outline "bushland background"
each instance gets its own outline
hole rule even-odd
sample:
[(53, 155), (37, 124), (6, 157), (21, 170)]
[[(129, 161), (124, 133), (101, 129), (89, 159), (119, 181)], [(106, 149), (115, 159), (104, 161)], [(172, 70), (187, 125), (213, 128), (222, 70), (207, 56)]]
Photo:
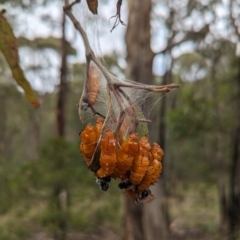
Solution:
[[(159, 141), (165, 152), (163, 174), (152, 190), (156, 197), (153, 202), (145, 205), (135, 205), (132, 200), (125, 197), (113, 181), (108, 192), (100, 192), (91, 172), (87, 170), (79, 150), (79, 133), (85, 126), (79, 121), (77, 106), (81, 93), (85, 74), (84, 51), (81, 39), (76, 33), (71, 23), (62, 12), (63, 1), (52, 1), (0, 0), (0, 8), (8, 10), (4, 15), (9, 21), (18, 40), (21, 66), (41, 102), (41, 107), (37, 110), (32, 108), (24, 97), (21, 90), (15, 83), (4, 57), (0, 56), (0, 239), (7, 240), (30, 239), (125, 239), (129, 240), (176, 239), (240, 239), (240, 58), (240, 47), (239, 43), (240, 31), (240, 4), (238, 0), (172, 1), (158, 0), (123, 0), (121, 12), (123, 20), (128, 26), (120, 25), (110, 33), (113, 22), (108, 23), (109, 18), (115, 14), (117, 1), (99, 1), (99, 13), (96, 18), (91, 15), (84, 0), (74, 10), (74, 14), (84, 19), (89, 33), (94, 35), (95, 47), (100, 57), (104, 59), (109, 69), (120, 78), (125, 76), (129, 79), (150, 84), (167, 84), (172, 82), (181, 84), (181, 88), (153, 99), (156, 103), (151, 113), (153, 123), (149, 126), (152, 141)], [(95, 119), (89, 117), (84, 124)]]

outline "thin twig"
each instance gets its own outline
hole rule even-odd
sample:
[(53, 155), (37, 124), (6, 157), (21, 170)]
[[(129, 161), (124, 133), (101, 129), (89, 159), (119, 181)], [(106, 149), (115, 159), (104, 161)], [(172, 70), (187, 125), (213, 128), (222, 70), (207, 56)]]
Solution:
[(86, 56), (90, 55), (94, 55), (94, 53), (91, 48), (86, 33), (82, 27), (80, 23), (75, 17), (72, 12), (71, 9), (73, 5), (79, 2), (77, 0), (71, 4), (66, 5), (66, 1), (65, 3), (65, 7), (64, 5), (63, 10), (65, 13), (70, 19), (73, 23), (74, 27), (78, 30), (81, 35), (84, 42), (85, 49), (86, 53)]
[(70, 4), (69, 5), (69, 1), (67, 0), (65, 0), (65, 8), (71, 10), (73, 6), (77, 3), (80, 3), (82, 1), (80, 0), (76, 0)]
[(119, 22), (123, 25), (126, 26), (126, 25), (121, 19), (121, 10), (122, 0), (118, 0), (116, 8), (117, 8), (117, 10), (116, 15), (112, 16), (109, 20), (109, 23), (111, 19), (115, 17), (116, 17), (115, 23), (114, 24), (111, 30), (109, 31), (111, 32), (118, 26)]
[(116, 82), (118, 83), (114, 83), (115, 87), (126, 87), (130, 88), (141, 89), (150, 91), (155, 92), (169, 92), (171, 88), (178, 88), (181, 86), (178, 84), (171, 84), (159, 86), (155, 85), (150, 85), (142, 84), (128, 83)]
[[(92, 60), (101, 71), (107, 82), (107, 87), (109, 99), (109, 105), (112, 105), (110, 93), (111, 91), (115, 97), (121, 111), (127, 111), (130, 117), (136, 118), (136, 110), (133, 106), (137, 104), (133, 104), (130, 98), (121, 88), (127, 87), (128, 88), (141, 89), (154, 92), (169, 92), (173, 88), (177, 88), (181, 85), (176, 84), (172, 84), (160, 86), (154, 85), (149, 85), (127, 81), (123, 83), (119, 82), (112, 77), (108, 71), (102, 64), (99, 60), (95, 55), (90, 45), (87, 35), (82, 26), (80, 22), (76, 19), (71, 10), (74, 5), (80, 2), (80, 0), (76, 0), (69, 5), (68, 0), (65, 0), (65, 5), (63, 9), (65, 13), (71, 20), (75, 28), (81, 35), (84, 43), (85, 48), (86, 60), (87, 64), (86, 75), (87, 77), (89, 65)], [(82, 102), (87, 102), (84, 99), (87, 93), (83, 92), (82, 96), (79, 103), (79, 114), (81, 121), (82, 119), (81, 110)], [(129, 105), (132, 108), (132, 112), (128, 107), (124, 107), (124, 102), (120, 94), (122, 94), (124, 98), (128, 101)], [(121, 1), (118, 1), (117, 12), (117, 16), (120, 17), (120, 13)], [(88, 78), (86, 78), (84, 85), (84, 91), (86, 90)], [(137, 121), (151, 122), (150, 120), (144, 119), (138, 119)], [(93, 113), (97, 114), (93, 106), (89, 106), (93, 112)], [(108, 113), (105, 119), (108, 119)], [(120, 21), (122, 24), (121, 18)]]
[[(93, 61), (99, 68), (103, 74), (106, 79), (106, 81), (109, 83), (107, 84), (112, 84), (116, 82), (114, 79), (112, 79), (106, 68), (105, 68), (97, 58), (94, 53), (91, 47), (87, 36), (86, 33), (82, 27), (80, 23), (75, 17), (71, 11), (71, 7), (74, 5), (69, 4), (71, 5), (65, 5), (63, 8), (64, 11), (67, 16), (69, 17), (73, 24), (76, 30), (78, 30), (78, 31), (82, 37), (84, 43), (86, 55), (86, 59), (87, 58)], [(78, 2), (76, 1), (75, 1), (74, 4)]]
[(73, 23), (75, 29), (79, 31), (79, 32), (82, 37), (84, 44), (86, 53), (86, 57), (94, 62), (99, 68), (105, 77), (108, 84), (113, 84), (118, 85), (123, 87), (127, 87), (140, 88), (152, 91), (153, 88), (160, 89), (165, 87), (172, 88), (178, 87), (180, 86), (176, 84), (172, 84), (164, 86), (154, 86), (156, 85), (150, 86), (152, 85), (135, 84), (125, 83), (125, 84), (117, 82), (117, 81), (112, 78), (107, 70), (97, 58), (94, 53), (91, 47), (87, 36), (79, 21), (77, 20), (71, 11), (72, 6), (77, 3), (78, 3), (78, 0), (77, 0), (71, 4), (67, 5), (64, 6), (63, 9), (65, 13), (70, 19)]
[(147, 119), (139, 119), (138, 117), (137, 121), (140, 122), (151, 123), (151, 120)]

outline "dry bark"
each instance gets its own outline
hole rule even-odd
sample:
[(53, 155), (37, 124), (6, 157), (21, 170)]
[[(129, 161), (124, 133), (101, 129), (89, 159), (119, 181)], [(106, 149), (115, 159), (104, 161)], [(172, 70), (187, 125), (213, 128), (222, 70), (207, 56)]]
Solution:
[[(234, 138), (232, 163), (230, 175), (230, 196), (229, 217), (229, 225), (230, 239), (232, 240), (236, 240), (240, 238), (240, 113), (238, 110), (237, 117), (237, 124)], [(240, 108), (240, 59), (239, 57), (237, 61), (238, 67), (238, 73), (237, 80), (238, 94), (236, 98), (238, 109)]]
[[(57, 137), (62, 138), (65, 136), (65, 124), (66, 112), (65, 108), (66, 104), (67, 88), (67, 70), (68, 72), (67, 65), (67, 43), (65, 35), (66, 21), (66, 17), (64, 13), (63, 12), (62, 28), (61, 51), (62, 55), (61, 58), (62, 60), (60, 70), (60, 80), (59, 91), (57, 97), (57, 123), (56, 121), (57, 127)], [(66, 202), (69, 202), (69, 193), (67, 188), (63, 187), (64, 183), (59, 183), (60, 184), (56, 184), (53, 188), (53, 198), (57, 207), (60, 212), (63, 212), (66, 206), (63, 206), (62, 202), (62, 196), (61, 198), (62, 193), (65, 193)], [(61, 219), (58, 222), (58, 229), (54, 237), (57, 240), (65, 240), (67, 235), (67, 219), (66, 217)]]
[[(151, 0), (141, 0), (135, 1), (129, 0), (129, 16), (126, 36), (127, 52), (127, 64), (126, 75), (128, 79), (143, 83), (152, 84), (153, 80), (152, 67), (154, 55), (150, 45), (151, 39), (151, 30), (150, 21), (152, 4)], [(168, 233), (168, 222), (166, 218), (166, 199), (162, 181), (161, 181), (153, 187), (153, 192), (155, 196), (155, 200), (144, 205), (137, 205), (130, 199), (126, 197), (126, 239), (129, 240), (139, 240), (144, 239), (148, 240), (157, 239), (167, 239)], [(151, 123), (151, 127), (157, 129), (157, 123)]]

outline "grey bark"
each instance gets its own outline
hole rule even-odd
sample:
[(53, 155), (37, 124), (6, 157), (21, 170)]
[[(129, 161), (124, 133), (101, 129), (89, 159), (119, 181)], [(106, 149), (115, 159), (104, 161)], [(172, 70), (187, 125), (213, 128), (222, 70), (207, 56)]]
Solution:
[[(152, 4), (152, 0), (141, 0), (135, 1), (129, 0), (129, 15), (126, 35), (127, 53), (127, 65), (126, 74), (127, 78), (141, 83), (152, 84), (153, 80), (152, 67), (154, 55), (150, 45), (151, 41), (151, 28), (150, 23)], [(155, 200), (153, 202), (142, 205), (136, 205), (131, 198), (126, 197), (126, 240), (142, 240), (140, 239), (149, 240), (164, 239), (163, 236), (168, 236), (168, 223), (165, 217), (166, 206), (165, 202), (164, 191), (162, 180), (158, 184), (153, 187), (153, 192), (155, 196)], [(157, 122), (151, 123), (151, 128), (157, 128)]]

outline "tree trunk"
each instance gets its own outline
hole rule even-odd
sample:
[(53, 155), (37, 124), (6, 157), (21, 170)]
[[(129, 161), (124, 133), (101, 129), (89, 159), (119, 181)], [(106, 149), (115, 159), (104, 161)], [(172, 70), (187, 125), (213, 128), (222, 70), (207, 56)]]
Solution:
[[(65, 109), (67, 90), (67, 47), (65, 33), (66, 18), (63, 12), (62, 28), (61, 51), (62, 55), (62, 59), (60, 71), (60, 81), (59, 90), (57, 98), (57, 137), (63, 138), (65, 134), (65, 117), (66, 113)], [(66, 184), (60, 182), (53, 187), (53, 198), (54, 204), (58, 209), (58, 210), (62, 217), (58, 219), (57, 224), (58, 229), (56, 230), (55, 239), (58, 240), (65, 240), (67, 231), (67, 223), (68, 221), (66, 211), (67, 211), (66, 206), (63, 202), (69, 202), (69, 193), (67, 188), (66, 190)], [(66, 199), (63, 201), (62, 196)]]
[(126, 74), (127, 78), (138, 82), (151, 84), (153, 76), (152, 71), (152, 66), (154, 54), (151, 49), (150, 44), (151, 38), (150, 29), (151, 31), (150, 21), (150, 17), (152, 4), (151, 0), (142, 0), (134, 1), (128, 0), (129, 9), (129, 13), (127, 30), (126, 34), (127, 56), (126, 61), (127, 59), (127, 65)]
[(67, 90), (67, 48), (65, 34), (65, 16), (63, 13), (62, 30), (62, 40), (61, 38), (62, 44), (61, 42), (62, 61), (60, 71), (60, 82), (58, 95), (57, 102), (57, 136), (60, 137), (64, 137), (65, 131), (65, 105)]
[(0, 147), (1, 157), (7, 158), (8, 147), (6, 146), (11, 145), (5, 140), (7, 139), (6, 135), (7, 136), (6, 132), (7, 128), (8, 115), (7, 112), (7, 95), (6, 91), (2, 91), (4, 90), (3, 87), (1, 91), (0, 91), (1, 109), (1, 116), (4, 116), (0, 118)]
[[(159, 128), (156, 123), (154, 127), (155, 129), (159, 129), (158, 140), (161, 146), (164, 151), (163, 165), (163, 171), (160, 178), (156, 184), (151, 188), (155, 196), (155, 200), (144, 206), (144, 232), (146, 240), (151, 240), (160, 239), (166, 240), (169, 239), (169, 222), (168, 207), (166, 193), (165, 189), (164, 178), (166, 170), (166, 164), (164, 164), (168, 158), (167, 149), (167, 139), (166, 141), (167, 129), (165, 119), (167, 107), (167, 95), (161, 100), (160, 113), (160, 117)], [(171, 81), (168, 80), (171, 79), (171, 70), (166, 67), (166, 71), (163, 77), (163, 84), (167, 84)]]
[(234, 140), (234, 145), (231, 171), (230, 173), (231, 175), (230, 180), (231, 178), (230, 185), (230, 197), (229, 216), (230, 222), (229, 220), (229, 225), (230, 239), (232, 240), (236, 240), (240, 238), (240, 111), (239, 113), (240, 105), (240, 58), (237, 59), (238, 67), (238, 73), (237, 80), (238, 94), (236, 98), (237, 104), (238, 113), (237, 114), (237, 123)]
[(125, 196), (125, 213), (126, 211), (125, 220), (125, 235), (124, 239), (129, 240), (144, 240), (143, 230), (142, 221), (143, 213), (143, 209), (140, 205), (136, 205), (133, 200), (134, 199), (127, 197), (129, 196)]
[(228, 208), (227, 204), (226, 185), (225, 181), (222, 177), (225, 168), (224, 161), (223, 153), (221, 145), (221, 132), (222, 126), (220, 114), (219, 101), (219, 84), (218, 80), (216, 76), (217, 70), (217, 66), (219, 62), (221, 56), (221, 52), (215, 52), (212, 54), (211, 63), (211, 70), (210, 74), (211, 84), (211, 101), (213, 102), (214, 116), (214, 121), (216, 124), (216, 132), (214, 135), (213, 143), (212, 146), (213, 150), (213, 154), (214, 154), (212, 158), (214, 162), (214, 168), (218, 167), (216, 168), (218, 169), (213, 169), (218, 172), (218, 177), (217, 182), (219, 194), (220, 218), (220, 228), (221, 232), (225, 233), (228, 225)]
[[(127, 56), (127, 64), (126, 75), (128, 79), (143, 83), (151, 84), (153, 80), (152, 67), (154, 55), (151, 49), (150, 42), (151, 44), (151, 31), (150, 20), (152, 4), (152, 0), (139, 0), (135, 1), (129, 0), (129, 13), (127, 30), (126, 34)], [(148, 203), (144, 205), (137, 205), (130, 199), (126, 196), (126, 240), (139, 240), (146, 239), (144, 240), (159, 239), (164, 239), (159, 237), (165, 232), (168, 232), (168, 225), (166, 222), (163, 206), (161, 197), (164, 195), (163, 185), (159, 184), (153, 187), (155, 199), (152, 203)], [(151, 123), (151, 127), (157, 129), (157, 122)]]

